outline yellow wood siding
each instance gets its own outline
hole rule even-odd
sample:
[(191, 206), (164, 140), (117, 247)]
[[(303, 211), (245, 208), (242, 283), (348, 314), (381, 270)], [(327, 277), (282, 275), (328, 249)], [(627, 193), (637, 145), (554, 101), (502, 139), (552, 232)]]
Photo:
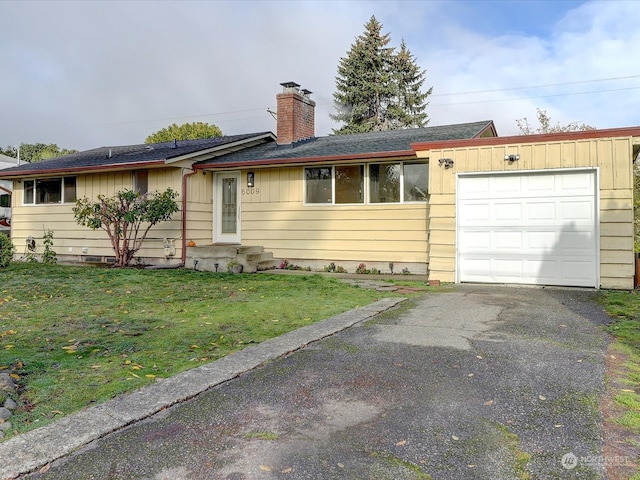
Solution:
[[(73, 214), (74, 203), (42, 205), (25, 205), (23, 201), (24, 189), (24, 182), (15, 182), (14, 199), (14, 207), (12, 217), (12, 237), (18, 259), (26, 254), (25, 239), (30, 236), (35, 238), (38, 245), (36, 255), (42, 254), (42, 239), (45, 228), (53, 231), (53, 248), (59, 257), (78, 260), (85, 256), (113, 257), (114, 253), (106, 233), (102, 229), (94, 230), (78, 225)], [(76, 190), (78, 199), (85, 197), (95, 200), (99, 194), (111, 196), (120, 190), (131, 189), (133, 180), (131, 171), (100, 173), (76, 176)], [(174, 239), (176, 250), (175, 258), (180, 258), (181, 212), (177, 212), (170, 221), (157, 225), (151, 229), (143, 248), (138, 252), (138, 256), (143, 257), (163, 258), (164, 238)], [(169, 187), (181, 193), (181, 170), (176, 168), (149, 170), (149, 191), (163, 191)]]
[(187, 225), (186, 242), (193, 240), (198, 245), (204, 245), (211, 244), (212, 240), (213, 224), (213, 187), (212, 183), (213, 175), (210, 173), (203, 174), (199, 172), (187, 178)]
[[(466, 172), (521, 171), (571, 168), (597, 167), (599, 184), (600, 250), (600, 284), (602, 288), (633, 288), (634, 263), (633, 242), (633, 191), (632, 158), (633, 140), (629, 137), (623, 137), (537, 143), (443, 149), (418, 152), (418, 157), (430, 158), (430, 223), (431, 229), (429, 245), (430, 278), (451, 282), (455, 280), (456, 257), (455, 242), (456, 229), (455, 212), (455, 196), (456, 174)], [(439, 158), (452, 158), (455, 166), (447, 170), (438, 163)], [(511, 163), (503, 160), (506, 154), (520, 154), (520, 160)]]
[[(244, 188), (242, 198), (242, 244), (259, 245), (272, 252), (276, 258), (312, 260), (318, 262), (385, 262), (391, 262), (415, 264), (411, 273), (425, 273), (427, 260), (427, 225), (428, 207), (426, 203), (370, 205), (303, 205), (303, 167), (287, 167), (255, 170), (255, 185), (253, 189)], [(246, 178), (243, 171), (242, 182)]]

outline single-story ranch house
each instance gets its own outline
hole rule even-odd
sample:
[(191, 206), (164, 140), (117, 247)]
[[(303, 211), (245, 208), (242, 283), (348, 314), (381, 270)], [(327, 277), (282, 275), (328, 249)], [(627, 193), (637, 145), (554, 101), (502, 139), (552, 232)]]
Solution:
[(170, 187), (179, 193), (180, 212), (170, 221), (155, 226), (139, 254), (144, 263), (222, 271), (233, 257), (249, 271), (270, 267), (284, 261), (319, 270), (333, 262), (352, 272), (361, 263), (386, 273), (407, 271), (445, 282), (485, 282), (632, 289), (634, 285), (633, 163), (640, 149), (640, 127), (499, 138), (491, 121), (412, 129), (336, 136), (314, 137), (314, 103), (309, 91), (290, 81), (277, 96), (277, 135), (267, 132), (168, 143), (100, 148), (1, 171), (0, 178), (13, 180), (12, 238), (19, 258), (25, 254), (27, 241), (33, 238), (40, 244), (44, 228), (54, 231), (54, 247), (61, 261), (108, 262), (114, 257), (106, 233), (78, 226), (71, 211), (77, 198), (114, 194), (117, 190), (161, 191)]

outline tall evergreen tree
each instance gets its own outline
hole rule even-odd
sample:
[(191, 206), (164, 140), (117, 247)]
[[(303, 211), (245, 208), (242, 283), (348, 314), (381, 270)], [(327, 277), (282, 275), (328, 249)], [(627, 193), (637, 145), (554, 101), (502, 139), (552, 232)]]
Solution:
[(421, 90), (425, 81), (425, 71), (420, 69), (416, 63), (415, 58), (408, 49), (403, 38), (401, 43), (400, 50), (394, 58), (393, 81), (396, 88), (396, 95), (388, 109), (390, 120), (394, 128), (403, 128), (424, 127), (428, 122), (428, 116), (425, 111), (427, 104), (426, 99), (432, 92), (432, 87), (424, 93)]
[(333, 95), (336, 113), (329, 116), (334, 120), (345, 124), (333, 132), (337, 134), (343, 134), (425, 126), (428, 121), (425, 111), (427, 97), (431, 92), (422, 93), (421, 88), (425, 80), (425, 72), (420, 70), (403, 40), (398, 55), (393, 47), (389, 47), (390, 34), (382, 34), (382, 26), (373, 15), (365, 26), (365, 32), (356, 38), (346, 57), (340, 59), (336, 80), (336, 90)]

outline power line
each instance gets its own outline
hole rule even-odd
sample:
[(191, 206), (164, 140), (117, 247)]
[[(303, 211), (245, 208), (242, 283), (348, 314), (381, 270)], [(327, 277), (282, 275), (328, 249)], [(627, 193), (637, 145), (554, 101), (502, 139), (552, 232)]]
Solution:
[(463, 105), (470, 104), (491, 103), (509, 101), (555, 97), (566, 96), (590, 94), (596, 94), (600, 93), (631, 90), (640, 89), (640, 85), (634, 87), (622, 88), (580, 92), (575, 92), (556, 94), (533, 96), (517, 97), (501, 99), (483, 100), (463, 102), (456, 102), (436, 104), (429, 104), (429, 106), (440, 106)]
[(640, 78), (640, 75), (633, 75), (631, 76), (615, 77), (578, 81), (567, 82), (548, 84), (515, 87), (489, 90), (483, 90), (459, 92), (432, 94), (429, 96), (433, 97), (442, 96), (465, 95), (488, 93), (495, 93), (507, 91), (531, 89), (543, 88), (561, 86), (591, 83), (610, 81), (630, 79)]
[(264, 108), (252, 108), (254, 109), (239, 110), (213, 113), (192, 115), (175, 117), (158, 118), (150, 119), (139, 120), (123, 121), (103, 123), (100, 125), (117, 125), (124, 124), (145, 123), (157, 121), (170, 121), (186, 119), (194, 118), (215, 116), (258, 111), (264, 111)]

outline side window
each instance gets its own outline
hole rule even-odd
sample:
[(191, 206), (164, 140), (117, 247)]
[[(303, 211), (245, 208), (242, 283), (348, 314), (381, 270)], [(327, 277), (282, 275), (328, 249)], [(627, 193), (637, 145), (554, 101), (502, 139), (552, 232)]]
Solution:
[(346, 166), (335, 166), (335, 204), (351, 204), (364, 203), (364, 165), (348, 165)]
[(403, 197), (405, 202), (423, 202), (428, 200), (428, 165), (425, 161), (420, 163), (405, 163), (403, 166), (403, 185), (404, 193)]
[(71, 203), (76, 202), (76, 177), (59, 177), (55, 178), (47, 178), (32, 180), (26, 180), (23, 182), (24, 194), (23, 200), (24, 204), (50, 204)]
[(148, 192), (148, 170), (137, 170), (133, 172), (134, 181), (133, 182), (133, 190), (143, 195)]
[(11, 195), (9, 194), (0, 194), (0, 207), (5, 208), (10, 208), (11, 206)]
[(76, 202), (77, 198), (76, 189), (76, 177), (64, 177), (64, 203), (71, 203)]
[(395, 203), (400, 202), (400, 163), (393, 163), (391, 164), (369, 164), (369, 199), (371, 203)]
[(331, 167), (321, 167), (317, 168), (305, 168), (305, 203), (327, 204), (332, 202), (332, 186)]
[(33, 180), (25, 180), (24, 183), (24, 196), (23, 200), (24, 204), (33, 204), (34, 202), (34, 194), (35, 188), (34, 190), (35, 181)]

